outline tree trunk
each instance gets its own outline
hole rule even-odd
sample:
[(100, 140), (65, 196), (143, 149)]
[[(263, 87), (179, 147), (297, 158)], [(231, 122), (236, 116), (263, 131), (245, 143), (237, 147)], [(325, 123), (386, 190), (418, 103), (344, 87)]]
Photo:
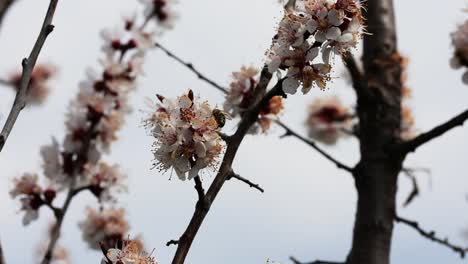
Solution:
[(367, 21), (369, 34), (364, 38), (364, 52), (363, 56), (364, 74), (361, 87), (357, 88), (358, 100), (357, 112), (359, 119), (359, 126), (361, 159), (354, 171), (355, 182), (358, 194), (358, 202), (354, 230), (352, 248), (348, 256), (347, 264), (390, 264), (390, 255), (393, 226), (398, 175), (402, 167), (403, 158), (393, 154), (390, 147), (400, 141), (401, 105), (401, 96), (402, 90), (400, 57), (397, 52), (396, 33), (392, 0), (368, 0), (367, 5)]

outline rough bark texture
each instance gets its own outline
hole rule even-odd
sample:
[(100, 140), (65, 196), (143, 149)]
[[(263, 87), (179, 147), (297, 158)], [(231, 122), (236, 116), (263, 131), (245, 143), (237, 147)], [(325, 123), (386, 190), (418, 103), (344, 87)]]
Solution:
[(358, 193), (358, 200), (352, 246), (350, 253), (347, 260), (347, 264), (388, 264), (389, 260), (395, 210), (395, 201), (397, 186), (397, 178), (402, 166), (403, 158), (390, 152), (391, 146), (399, 142), (401, 114), (401, 66), (398, 62), (395, 25), (392, 0), (368, 0), (367, 5), (367, 12), (366, 16), (369, 34), (364, 38), (364, 51), (363, 58), (364, 72), (363, 79), (360, 83), (361, 87), (356, 87), (358, 98), (358, 113), (360, 128), (360, 143), (361, 159), (354, 171), (355, 182)]

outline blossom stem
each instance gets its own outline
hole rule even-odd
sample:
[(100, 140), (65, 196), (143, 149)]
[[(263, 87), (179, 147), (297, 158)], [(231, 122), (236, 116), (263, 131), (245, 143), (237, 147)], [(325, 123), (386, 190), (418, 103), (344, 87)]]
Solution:
[(44, 19), (42, 27), (34, 46), (28, 58), (23, 59), (22, 64), (23, 69), (19, 87), (12, 107), (8, 117), (0, 135), (0, 152), (1, 152), (12, 129), (21, 111), (26, 106), (26, 100), (27, 92), (32, 73), (38, 57), (43, 46), (48, 36), (53, 30), (54, 26), (52, 24), (53, 19), (58, 2), (58, 0), (50, 0), (50, 3)]

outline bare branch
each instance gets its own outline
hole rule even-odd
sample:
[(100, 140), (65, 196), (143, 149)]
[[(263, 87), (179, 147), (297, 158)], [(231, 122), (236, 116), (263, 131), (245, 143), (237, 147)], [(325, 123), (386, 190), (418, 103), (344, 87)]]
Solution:
[(295, 264), (345, 264), (345, 262), (334, 262), (318, 260), (310, 262), (302, 262), (298, 261), (295, 257), (290, 257), (290, 260)]
[(439, 238), (437, 237), (435, 231), (427, 231), (421, 228), (418, 222), (402, 218), (403, 217), (395, 216), (395, 221), (398, 223), (402, 223), (414, 229), (419, 232), (422, 236), (434, 242), (449, 248), (460, 255), (461, 258), (465, 258), (466, 252), (468, 252), (468, 248), (464, 248), (460, 246), (455, 245), (449, 242), (448, 238), (443, 238), (445, 239)]
[(316, 143), (304, 137), (293, 131), (293, 130), (283, 123), (277, 119), (276, 123), (287, 131), (285, 133), (282, 137), (292, 136), (307, 144), (318, 152), (328, 160), (335, 164), (338, 168), (342, 169), (351, 173), (353, 173), (353, 168), (350, 167), (342, 163), (323, 150), (319, 147), (318, 147)]
[(52, 24), (53, 17), (55, 13), (56, 7), (58, 3), (58, 0), (51, 0), (40, 32), (38, 36), (35, 44), (28, 58), (23, 59), (22, 66), (23, 70), (18, 91), (15, 98), (14, 102), (8, 117), (0, 135), (0, 153), (3, 148), (8, 137), (17, 119), (19, 114), (26, 104), (26, 97), (29, 84), (31, 77), (32, 72), (35, 65), (40, 52), (44, 44), (47, 37), (52, 31), (54, 27)]
[(155, 43), (155, 46), (159, 48), (163, 51), (170, 57), (186, 67), (195, 74), (196, 74), (198, 78), (206, 82), (214, 87), (220, 91), (224, 93), (227, 93), (227, 89), (222, 86), (218, 84), (214, 81), (208, 78), (195, 68), (192, 63), (187, 62), (183, 60), (170, 51), (159, 43)]
[(434, 128), (427, 132), (421, 134), (415, 138), (409, 141), (404, 142), (399, 146), (399, 150), (405, 155), (411, 152), (415, 152), (417, 148), (434, 139), (441, 136), (452, 129), (458, 126), (462, 126), (468, 118), (468, 109), (453, 118), (442, 124)]
[(259, 186), (259, 184), (256, 184), (245, 178), (244, 178), (237, 174), (233, 172), (232, 171), (228, 179), (229, 180), (233, 178), (234, 178), (242, 182), (243, 182), (248, 185), (252, 188), (254, 188), (258, 190), (263, 193), (264, 193), (264, 189)]

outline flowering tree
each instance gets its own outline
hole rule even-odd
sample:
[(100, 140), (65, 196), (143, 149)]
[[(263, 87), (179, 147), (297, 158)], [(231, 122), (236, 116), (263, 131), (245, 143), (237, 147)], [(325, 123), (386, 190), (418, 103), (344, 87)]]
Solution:
[[(153, 141), (154, 168), (163, 173), (175, 173), (179, 180), (194, 183), (198, 198), (192, 218), (180, 237), (166, 243), (177, 247), (172, 263), (184, 263), (199, 230), (225, 183), (233, 178), (263, 193), (263, 188), (235, 172), (232, 166), (242, 142), (248, 134), (258, 135), (266, 132), (275, 125), (285, 129), (284, 137), (291, 136), (307, 144), (340, 169), (352, 174), (358, 194), (358, 202), (351, 249), (346, 260), (339, 262), (316, 261), (311, 263), (389, 264), (393, 227), (395, 222), (408, 225), (430, 240), (452, 249), (463, 257), (468, 250), (421, 228), (417, 222), (401, 217), (396, 210), (397, 179), (402, 172), (412, 176), (414, 170), (402, 167), (406, 157), (423, 145), (464, 123), (468, 116), (468, 110), (427, 132), (419, 133), (413, 127), (414, 121), (406, 102), (412, 94), (405, 84), (407, 59), (398, 52), (392, 0), (369, 1), (364, 4), (355, 0), (291, 0), (284, 4), (284, 15), (280, 21), (261, 69), (244, 66), (234, 72), (229, 88), (218, 84), (158, 42), (157, 37), (174, 26), (174, 2), (167, 0), (141, 0), (142, 6), (135, 16), (127, 17), (112, 30), (104, 30), (102, 34), (103, 44), (99, 70), (87, 70), (87, 77), (79, 85), (79, 92), (69, 105), (66, 117), (66, 131), (63, 140), (54, 139), (41, 149), (44, 178), (37, 173), (25, 173), (14, 181), (11, 197), (20, 199), (24, 225), (38, 218), (40, 208), (50, 208), (55, 218), (45, 247), (41, 252), (41, 264), (67, 262), (65, 250), (58, 245), (63, 223), (71, 202), (82, 192), (89, 191), (98, 199), (99, 209), (88, 207), (85, 219), (79, 222), (83, 238), (91, 249), (102, 250), (104, 256), (101, 263), (156, 263), (155, 256), (147, 251), (140, 237), (130, 239), (124, 209), (118, 208), (118, 194), (126, 190), (125, 177), (117, 164), (110, 164), (104, 160), (125, 121), (125, 117), (132, 109), (128, 99), (143, 71), (143, 61), (152, 48), (159, 48), (226, 97), (221, 110), (190, 90), (183, 90), (176, 99), (159, 94), (148, 102), (149, 110), (143, 122)], [(58, 0), (51, 0), (40, 34), (28, 59), (23, 60), (23, 72), (4, 82), (18, 91), (14, 104), (0, 136), (0, 151), (6, 142), (20, 112), (26, 105), (45, 101), (46, 82), (54, 72), (53, 68), (35, 64), (45, 39), (53, 31), (52, 20)], [(343, 105), (339, 98), (324, 96), (315, 99), (309, 107), (305, 123), (308, 130), (308, 136), (301, 136), (278, 118), (288, 97), (308, 94), (311, 89), (333, 89), (331, 84), (334, 61), (341, 59), (346, 63), (357, 99), (355, 109)], [(361, 159), (353, 166), (341, 162), (323, 149), (319, 144), (334, 145), (339, 139), (353, 137), (359, 140)], [(456, 68), (467, 67), (467, 23), (452, 35), (455, 51), (451, 64)], [(203, 174), (212, 170), (216, 175), (210, 186), (204, 186)], [(362, 38), (364, 43), (362, 60), (356, 60), (352, 53), (359, 45)], [(235, 125), (235, 132), (228, 135), (222, 131), (227, 122)], [(4, 7), (0, 5), (0, 16), (6, 12), (12, 1), (5, 1)], [(417, 184), (406, 202), (410, 203), (417, 193)], [(56, 197), (63, 195), (65, 200), (59, 206)], [(0, 264), (4, 262), (0, 247)], [(466, 82), (466, 71), (462, 78)]]

